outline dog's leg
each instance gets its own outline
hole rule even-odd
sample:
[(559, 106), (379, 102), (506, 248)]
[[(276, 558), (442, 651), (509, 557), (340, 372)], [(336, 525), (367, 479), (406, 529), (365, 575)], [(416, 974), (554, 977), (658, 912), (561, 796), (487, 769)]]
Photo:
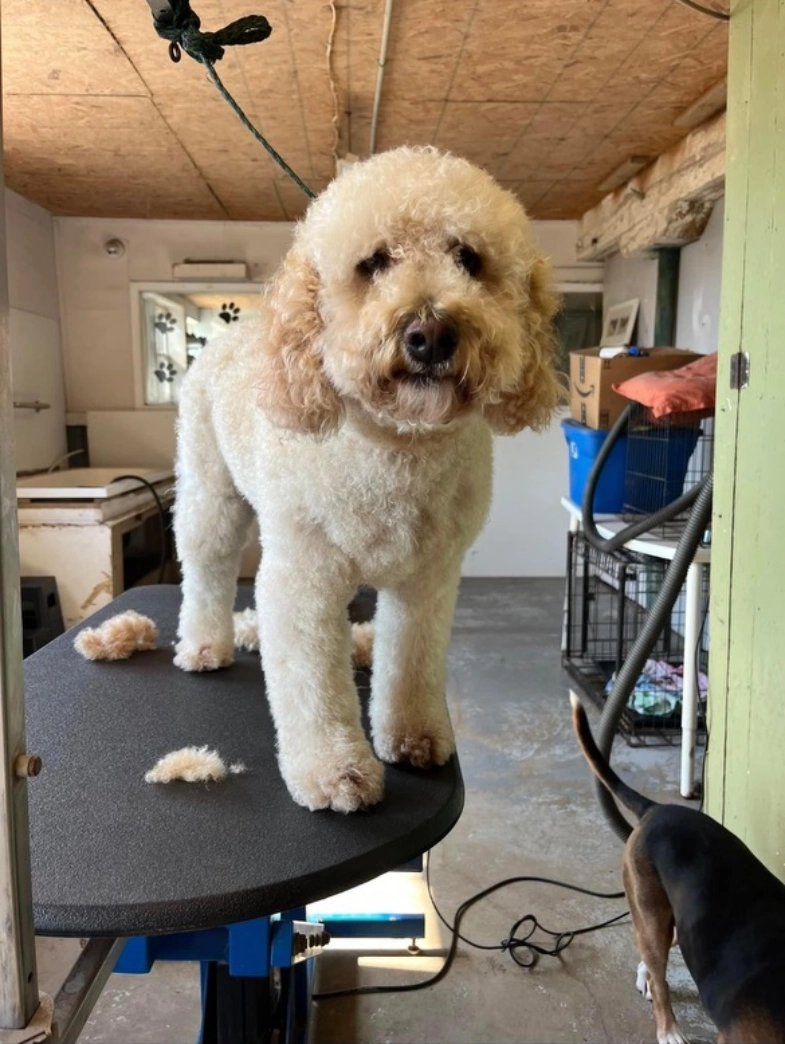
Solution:
[(375, 751), (386, 762), (407, 761), (418, 767), (445, 763), (456, 748), (446, 700), (446, 661), (460, 573), (460, 563), (453, 562), (442, 574), (419, 575), (396, 587), (379, 590), (375, 619), (374, 658), (370, 715)]
[(314, 533), (300, 546), (291, 528), (286, 534), (287, 545), (282, 555), (267, 544), (257, 580), (260, 649), (269, 702), (277, 730), (279, 767), (294, 801), (312, 810), (327, 808), (346, 813), (377, 803), (383, 795), (383, 768), (373, 755), (361, 723), (359, 702), (351, 666), (351, 638), (347, 607), (355, 586), (344, 567), (335, 563), (334, 549), (313, 546)]
[[(686, 1040), (678, 1026), (671, 1004), (666, 975), (668, 956), (673, 939), (674, 923), (670, 903), (637, 831), (634, 831), (625, 850), (623, 866), (623, 877), (637, 944), (648, 979), (655, 1018), (658, 1044), (686, 1044)], [(640, 990), (641, 967), (639, 964), (637, 985)]]
[(249, 505), (238, 494), (218, 448), (209, 418), (192, 388), (188, 408), (181, 411), (178, 423), (177, 478), (174, 525), (177, 550), (182, 572), (182, 602), (174, 664), (186, 671), (214, 670), (232, 663), (233, 657), (233, 609), (240, 558), (253, 513)]

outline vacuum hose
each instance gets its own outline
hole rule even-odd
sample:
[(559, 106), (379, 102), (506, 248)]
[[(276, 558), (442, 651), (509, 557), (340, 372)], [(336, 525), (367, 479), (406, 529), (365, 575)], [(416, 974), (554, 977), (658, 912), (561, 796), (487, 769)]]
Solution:
[[(702, 481), (675, 501), (607, 539), (601, 537), (594, 521), (592, 510), (595, 489), (604, 463), (618, 438), (627, 425), (630, 412), (629, 406), (610, 432), (595, 461), (587, 481), (582, 506), (584, 532), (589, 542), (599, 550), (606, 551), (616, 550), (628, 541), (671, 519), (694, 504), (655, 602), (627, 657), (618, 672), (611, 692), (606, 699), (596, 735), (597, 746), (608, 760), (620, 720), (638, 679), (682, 589), (690, 566), (711, 520), (713, 489), (713, 474), (709, 473)], [(603, 785), (598, 782), (597, 786), (600, 805), (612, 829), (623, 841), (628, 838), (632, 829)]]
[(675, 500), (651, 515), (647, 515), (637, 522), (631, 524), (609, 538), (602, 538), (597, 529), (593, 514), (593, 504), (596, 488), (604, 466), (615, 444), (628, 425), (633, 406), (628, 406), (611, 429), (594, 462), (586, 482), (582, 502), (583, 528), (588, 539), (595, 548), (602, 551), (612, 551), (620, 548), (629, 541), (680, 515), (696, 501), (702, 487), (698, 484)]

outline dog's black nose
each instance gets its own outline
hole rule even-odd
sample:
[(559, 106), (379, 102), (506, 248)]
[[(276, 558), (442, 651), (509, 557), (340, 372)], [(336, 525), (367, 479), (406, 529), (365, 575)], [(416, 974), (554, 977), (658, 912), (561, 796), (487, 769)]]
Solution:
[(449, 318), (432, 317), (412, 319), (405, 328), (403, 334), (404, 348), (411, 359), (418, 363), (429, 366), (444, 362), (450, 359), (456, 351), (458, 343), (458, 330), (456, 324)]

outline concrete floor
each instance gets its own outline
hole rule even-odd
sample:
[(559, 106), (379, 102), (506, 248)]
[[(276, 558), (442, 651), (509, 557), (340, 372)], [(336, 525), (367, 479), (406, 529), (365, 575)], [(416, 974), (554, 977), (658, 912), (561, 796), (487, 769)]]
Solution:
[[(566, 679), (559, 667), (563, 582), (555, 580), (468, 580), (462, 585), (450, 657), (452, 709), (467, 792), (465, 811), (457, 826), (431, 856), (432, 883), (437, 903), (449, 916), (463, 899), (502, 878), (519, 875), (550, 876), (606, 892), (619, 889), (621, 845), (605, 824), (570, 726)], [(314, 1012), (312, 1044), (435, 1044), (597, 1042), (652, 1042), (655, 1038), (651, 1009), (633, 985), (638, 959), (627, 922), (601, 932), (579, 937), (559, 960), (544, 956), (533, 970), (520, 969), (508, 955), (460, 947), (452, 972), (434, 988), (418, 992), (319, 1002)], [(198, 1025), (198, 980), (195, 966), (158, 965), (150, 976), (112, 976), (80, 1039), (85, 1044), (170, 1044), (194, 1040)], [(590, 924), (622, 911), (623, 903), (596, 900), (542, 885), (516, 885), (479, 904), (464, 921), (463, 933), (479, 941), (495, 944), (507, 935), (514, 921), (530, 912), (557, 932)], [(317, 988), (410, 981), (428, 975), (439, 962), (422, 956), (397, 959), (398, 967), (358, 967), (355, 958), (330, 951), (317, 961)], [(631, 749), (620, 739), (613, 760), (624, 778), (653, 797), (675, 798), (678, 778), (678, 749)], [(701, 1011), (693, 983), (676, 953), (669, 974), (677, 1017), (692, 1042), (713, 1040), (713, 1031)], [(63, 968), (60, 943), (42, 940), (42, 988)]]

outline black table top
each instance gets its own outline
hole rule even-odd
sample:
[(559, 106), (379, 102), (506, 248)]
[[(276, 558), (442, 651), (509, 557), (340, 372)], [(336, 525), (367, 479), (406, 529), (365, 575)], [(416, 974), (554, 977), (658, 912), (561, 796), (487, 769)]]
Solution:
[[(43, 772), (29, 783), (34, 921), (38, 935), (118, 936), (163, 933), (213, 927), (289, 909), (340, 892), (402, 864), (440, 841), (456, 823), (463, 806), (463, 785), (457, 758), (444, 767), (427, 771), (387, 766), (385, 800), (372, 810), (346, 816), (328, 811), (313, 813), (294, 804), (282, 782), (275, 759), (273, 726), (267, 707), (258, 655), (239, 652), (232, 668), (207, 674), (185, 674), (172, 665), (172, 650), (180, 597), (177, 586), (156, 586), (130, 590), (80, 626), (94, 626), (120, 611), (134, 608), (159, 624), (159, 649), (117, 662), (87, 662), (72, 648), (76, 627), (26, 660), (27, 749), (43, 758)], [(249, 772), (218, 783), (145, 784), (143, 776), (164, 753), (186, 746), (205, 744), (217, 749), (226, 762), (244, 761)], [(250, 603), (251, 589), (240, 589), (238, 609)]]

